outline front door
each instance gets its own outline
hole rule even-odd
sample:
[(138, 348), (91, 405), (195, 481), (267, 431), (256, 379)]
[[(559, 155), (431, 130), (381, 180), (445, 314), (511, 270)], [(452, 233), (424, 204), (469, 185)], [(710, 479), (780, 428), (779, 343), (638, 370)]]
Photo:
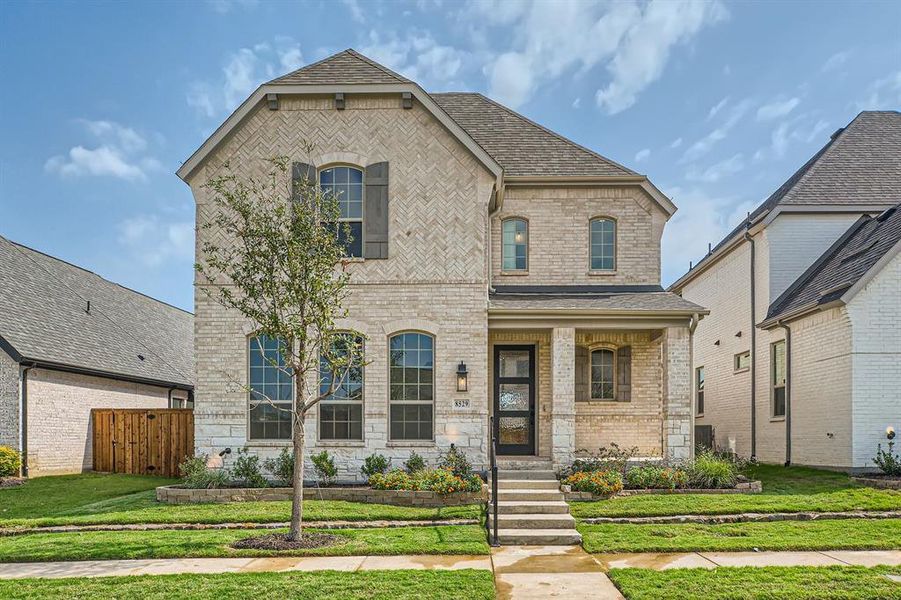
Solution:
[(535, 455), (535, 349), (534, 345), (503, 345), (494, 347), (494, 434), (497, 440), (497, 454), (502, 455)]

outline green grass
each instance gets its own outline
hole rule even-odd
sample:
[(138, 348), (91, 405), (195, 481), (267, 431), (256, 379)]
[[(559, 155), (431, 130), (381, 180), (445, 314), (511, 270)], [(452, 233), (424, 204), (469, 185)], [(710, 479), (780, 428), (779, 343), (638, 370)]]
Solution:
[(419, 600), (425, 598), (439, 598), (453, 600), (488, 600), (496, 597), (491, 571), (466, 569), (453, 571), (428, 570), (364, 571), (350, 573), (330, 571), (312, 572), (145, 576), (66, 579), (31, 579), (0, 581), (0, 597), (8, 599), (44, 598), (49, 599), (98, 598), (160, 600), (175, 598), (190, 600), (240, 600), (246, 598), (302, 598), (306, 600), (339, 600), (364, 599)]
[(901, 547), (901, 519), (870, 520), (862, 519), (849, 520), (791, 521), (706, 525), (692, 524), (640, 525), (622, 524), (576, 525), (582, 534), (584, 550), (592, 553), (621, 552), (733, 551), (770, 550), (884, 549), (895, 549)]
[[(83, 474), (32, 479), (19, 487), (0, 490), (0, 527), (106, 524), (162, 523), (282, 522), (290, 519), (291, 502), (254, 502), (219, 504), (196, 504), (174, 505), (157, 503), (153, 488), (176, 481), (157, 477), (121, 475)], [(424, 520), (465, 518), (480, 519), (482, 508), (478, 505), (438, 508), (406, 507), (337, 501), (308, 500), (304, 504), (304, 519), (310, 521), (337, 520), (359, 521), (368, 520)]]
[(729, 495), (703, 494), (641, 495), (615, 498), (593, 502), (575, 502), (571, 504), (571, 512), (576, 518), (657, 516), (693, 514), (731, 514), (745, 512), (781, 512), (875, 510), (901, 510), (901, 491), (881, 490), (855, 485), (846, 474), (799, 467), (788, 468), (770, 465), (760, 465), (749, 469), (748, 477), (763, 481), (763, 492), (758, 494), (737, 494)]
[(773, 599), (818, 600), (826, 598), (887, 600), (901, 597), (901, 583), (893, 582), (884, 576), (888, 573), (901, 574), (901, 569), (888, 567), (865, 568), (861, 567), (744, 567), (740, 568), (694, 569), (677, 569), (662, 571), (639, 569), (619, 569), (610, 571), (608, 575), (628, 600), (655, 600), (661, 598), (676, 600), (708, 598), (727, 598), (733, 600), (769, 600)]
[(110, 532), (99, 531), (68, 533), (40, 533), (0, 537), (0, 562), (21, 562), (204, 557), (277, 556), (337, 556), (360, 555), (445, 554), (462, 554), (485, 555), (489, 550), (484, 529), (476, 525), (466, 526), (444, 526), (332, 530), (326, 531), (344, 538), (344, 543), (330, 547), (293, 551), (234, 550), (228, 546), (235, 540), (268, 533), (272, 531), (223, 530), (177, 531), (173, 530)]

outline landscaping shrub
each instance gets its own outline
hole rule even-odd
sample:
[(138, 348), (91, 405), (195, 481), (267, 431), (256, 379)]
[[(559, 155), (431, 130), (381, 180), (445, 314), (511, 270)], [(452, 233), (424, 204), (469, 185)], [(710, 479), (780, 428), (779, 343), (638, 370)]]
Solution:
[(453, 474), (449, 469), (443, 468), (436, 469), (423, 469), (410, 474), (400, 469), (394, 469), (385, 474), (377, 473), (372, 475), (369, 480), (370, 485), (373, 489), (386, 490), (430, 491), (442, 494), (447, 494), (459, 492), (479, 492), (482, 487), (482, 479), (477, 475), (471, 475), (467, 478), (461, 478)]
[(267, 458), (264, 462), (265, 469), (270, 472), (276, 481), (281, 485), (289, 487), (293, 485), (294, 464), (295, 464), (293, 452), (287, 448), (283, 448), (276, 458)]
[(609, 448), (600, 446), (597, 453), (591, 454), (584, 450), (579, 451), (587, 453), (586, 457), (575, 459), (570, 467), (561, 469), (558, 473), (558, 478), (562, 480), (573, 474), (583, 472), (608, 471), (613, 470), (618, 472), (621, 476), (625, 476), (628, 461), (635, 457), (639, 451), (638, 447), (622, 448), (617, 443), (611, 443)]
[(414, 451), (412, 451), (409, 459), (405, 461), (404, 466), (407, 472), (412, 474), (426, 469), (426, 464), (424, 459)]
[(563, 483), (570, 486), (574, 491), (589, 492), (597, 496), (608, 497), (614, 495), (623, 489), (623, 480), (621, 475), (618, 471), (612, 470), (606, 471), (583, 471), (572, 474), (562, 481)]
[(211, 489), (224, 488), (229, 486), (230, 480), (228, 471), (224, 469), (212, 469), (207, 466), (207, 455), (201, 455), (189, 458), (179, 465), (179, 470), (182, 476), (184, 487), (195, 489)]
[[(894, 453), (894, 440), (888, 441), (888, 450), (884, 451), (879, 443), (877, 446), (877, 454), (873, 461), (885, 475), (892, 476), (901, 476), (901, 457)], [(2, 476), (2, 468), (0, 468), (0, 476)]]
[(230, 471), (233, 483), (241, 487), (256, 488), (263, 488), (268, 486), (268, 482), (261, 472), (261, 461), (258, 455), (249, 453), (246, 447), (238, 450), (236, 459)]
[(686, 471), (682, 469), (656, 466), (643, 466), (631, 468), (626, 472), (625, 487), (629, 489), (667, 489), (672, 490), (687, 487), (689, 478)]
[(331, 485), (335, 480), (337, 476), (337, 468), (333, 457), (325, 450), (319, 453), (311, 455), (311, 459), (320, 485), (325, 486)]
[(364, 463), (361, 469), (362, 474), (368, 478), (375, 474), (384, 474), (388, 472), (391, 463), (391, 459), (383, 455), (375, 453), (365, 458)]
[(711, 451), (705, 451), (698, 454), (695, 459), (687, 468), (690, 487), (700, 489), (722, 489), (735, 487), (740, 475), (740, 465)]
[(454, 444), (451, 444), (449, 450), (441, 456), (439, 463), (439, 467), (450, 471), (456, 476), (463, 480), (468, 480), (473, 474), (471, 464), (463, 452), (458, 449)]
[(419, 489), (414, 486), (414, 480), (408, 473), (400, 469), (394, 469), (386, 473), (374, 473), (369, 478), (369, 484), (373, 489), (382, 490), (408, 490)]
[(21, 465), (21, 457), (19, 452), (12, 448), (7, 446), (0, 446), (0, 478), (18, 476)]

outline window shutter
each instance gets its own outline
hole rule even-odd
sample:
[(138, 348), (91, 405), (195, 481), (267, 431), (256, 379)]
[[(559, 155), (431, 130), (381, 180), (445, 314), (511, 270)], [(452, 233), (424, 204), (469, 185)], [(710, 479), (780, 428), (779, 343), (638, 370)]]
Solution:
[(589, 381), (590, 369), (590, 355), (588, 349), (582, 346), (576, 346), (575, 351), (575, 397), (576, 401), (590, 401), (590, 385)]
[(291, 192), (292, 200), (297, 200), (300, 192), (298, 182), (304, 181), (308, 181), (310, 186), (316, 185), (316, 170), (314, 165), (298, 162), (292, 162), (292, 179)]
[(388, 162), (380, 162), (367, 166), (365, 173), (364, 220), (364, 247), (363, 256), (367, 259), (388, 259), (389, 220), (388, 203), (388, 180), (389, 166)]
[(621, 402), (627, 402), (631, 401), (631, 346), (624, 346), (617, 349), (617, 378), (616, 401)]

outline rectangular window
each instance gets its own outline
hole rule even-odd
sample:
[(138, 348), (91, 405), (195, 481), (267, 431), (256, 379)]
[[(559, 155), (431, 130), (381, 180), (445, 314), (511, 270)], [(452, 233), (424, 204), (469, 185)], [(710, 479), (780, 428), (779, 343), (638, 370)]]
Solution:
[(704, 414), (704, 394), (705, 378), (704, 367), (702, 366), (696, 369), (696, 414), (700, 416)]
[[(364, 385), (363, 380), (363, 363), (334, 367), (325, 356), (320, 356), (320, 394), (328, 394), (335, 376), (342, 378), (332, 394), (325, 397), (319, 405), (319, 431), (321, 440), (362, 440), (363, 408)], [(360, 337), (355, 338), (350, 334), (345, 333), (337, 335), (333, 348), (335, 355), (343, 358), (345, 362), (352, 343), (359, 351), (354, 354), (361, 354), (363, 341)]]
[(785, 340), (776, 342), (771, 346), (772, 366), (772, 385), (773, 389), (772, 398), (772, 417), (785, 417), (785, 391), (786, 371)]
[(249, 370), (249, 440), (291, 440), (293, 385), (291, 373), (287, 368), (280, 352), (278, 340), (262, 335), (248, 338)]
[(734, 355), (733, 369), (735, 373), (745, 371), (750, 369), (750, 352), (746, 351)]
[(616, 225), (612, 219), (598, 218), (590, 221), (590, 270), (595, 271), (615, 271)]
[(389, 385), (390, 423), (389, 440), (433, 440), (434, 372), (434, 339), (429, 335), (412, 332), (392, 336), (389, 340)]

